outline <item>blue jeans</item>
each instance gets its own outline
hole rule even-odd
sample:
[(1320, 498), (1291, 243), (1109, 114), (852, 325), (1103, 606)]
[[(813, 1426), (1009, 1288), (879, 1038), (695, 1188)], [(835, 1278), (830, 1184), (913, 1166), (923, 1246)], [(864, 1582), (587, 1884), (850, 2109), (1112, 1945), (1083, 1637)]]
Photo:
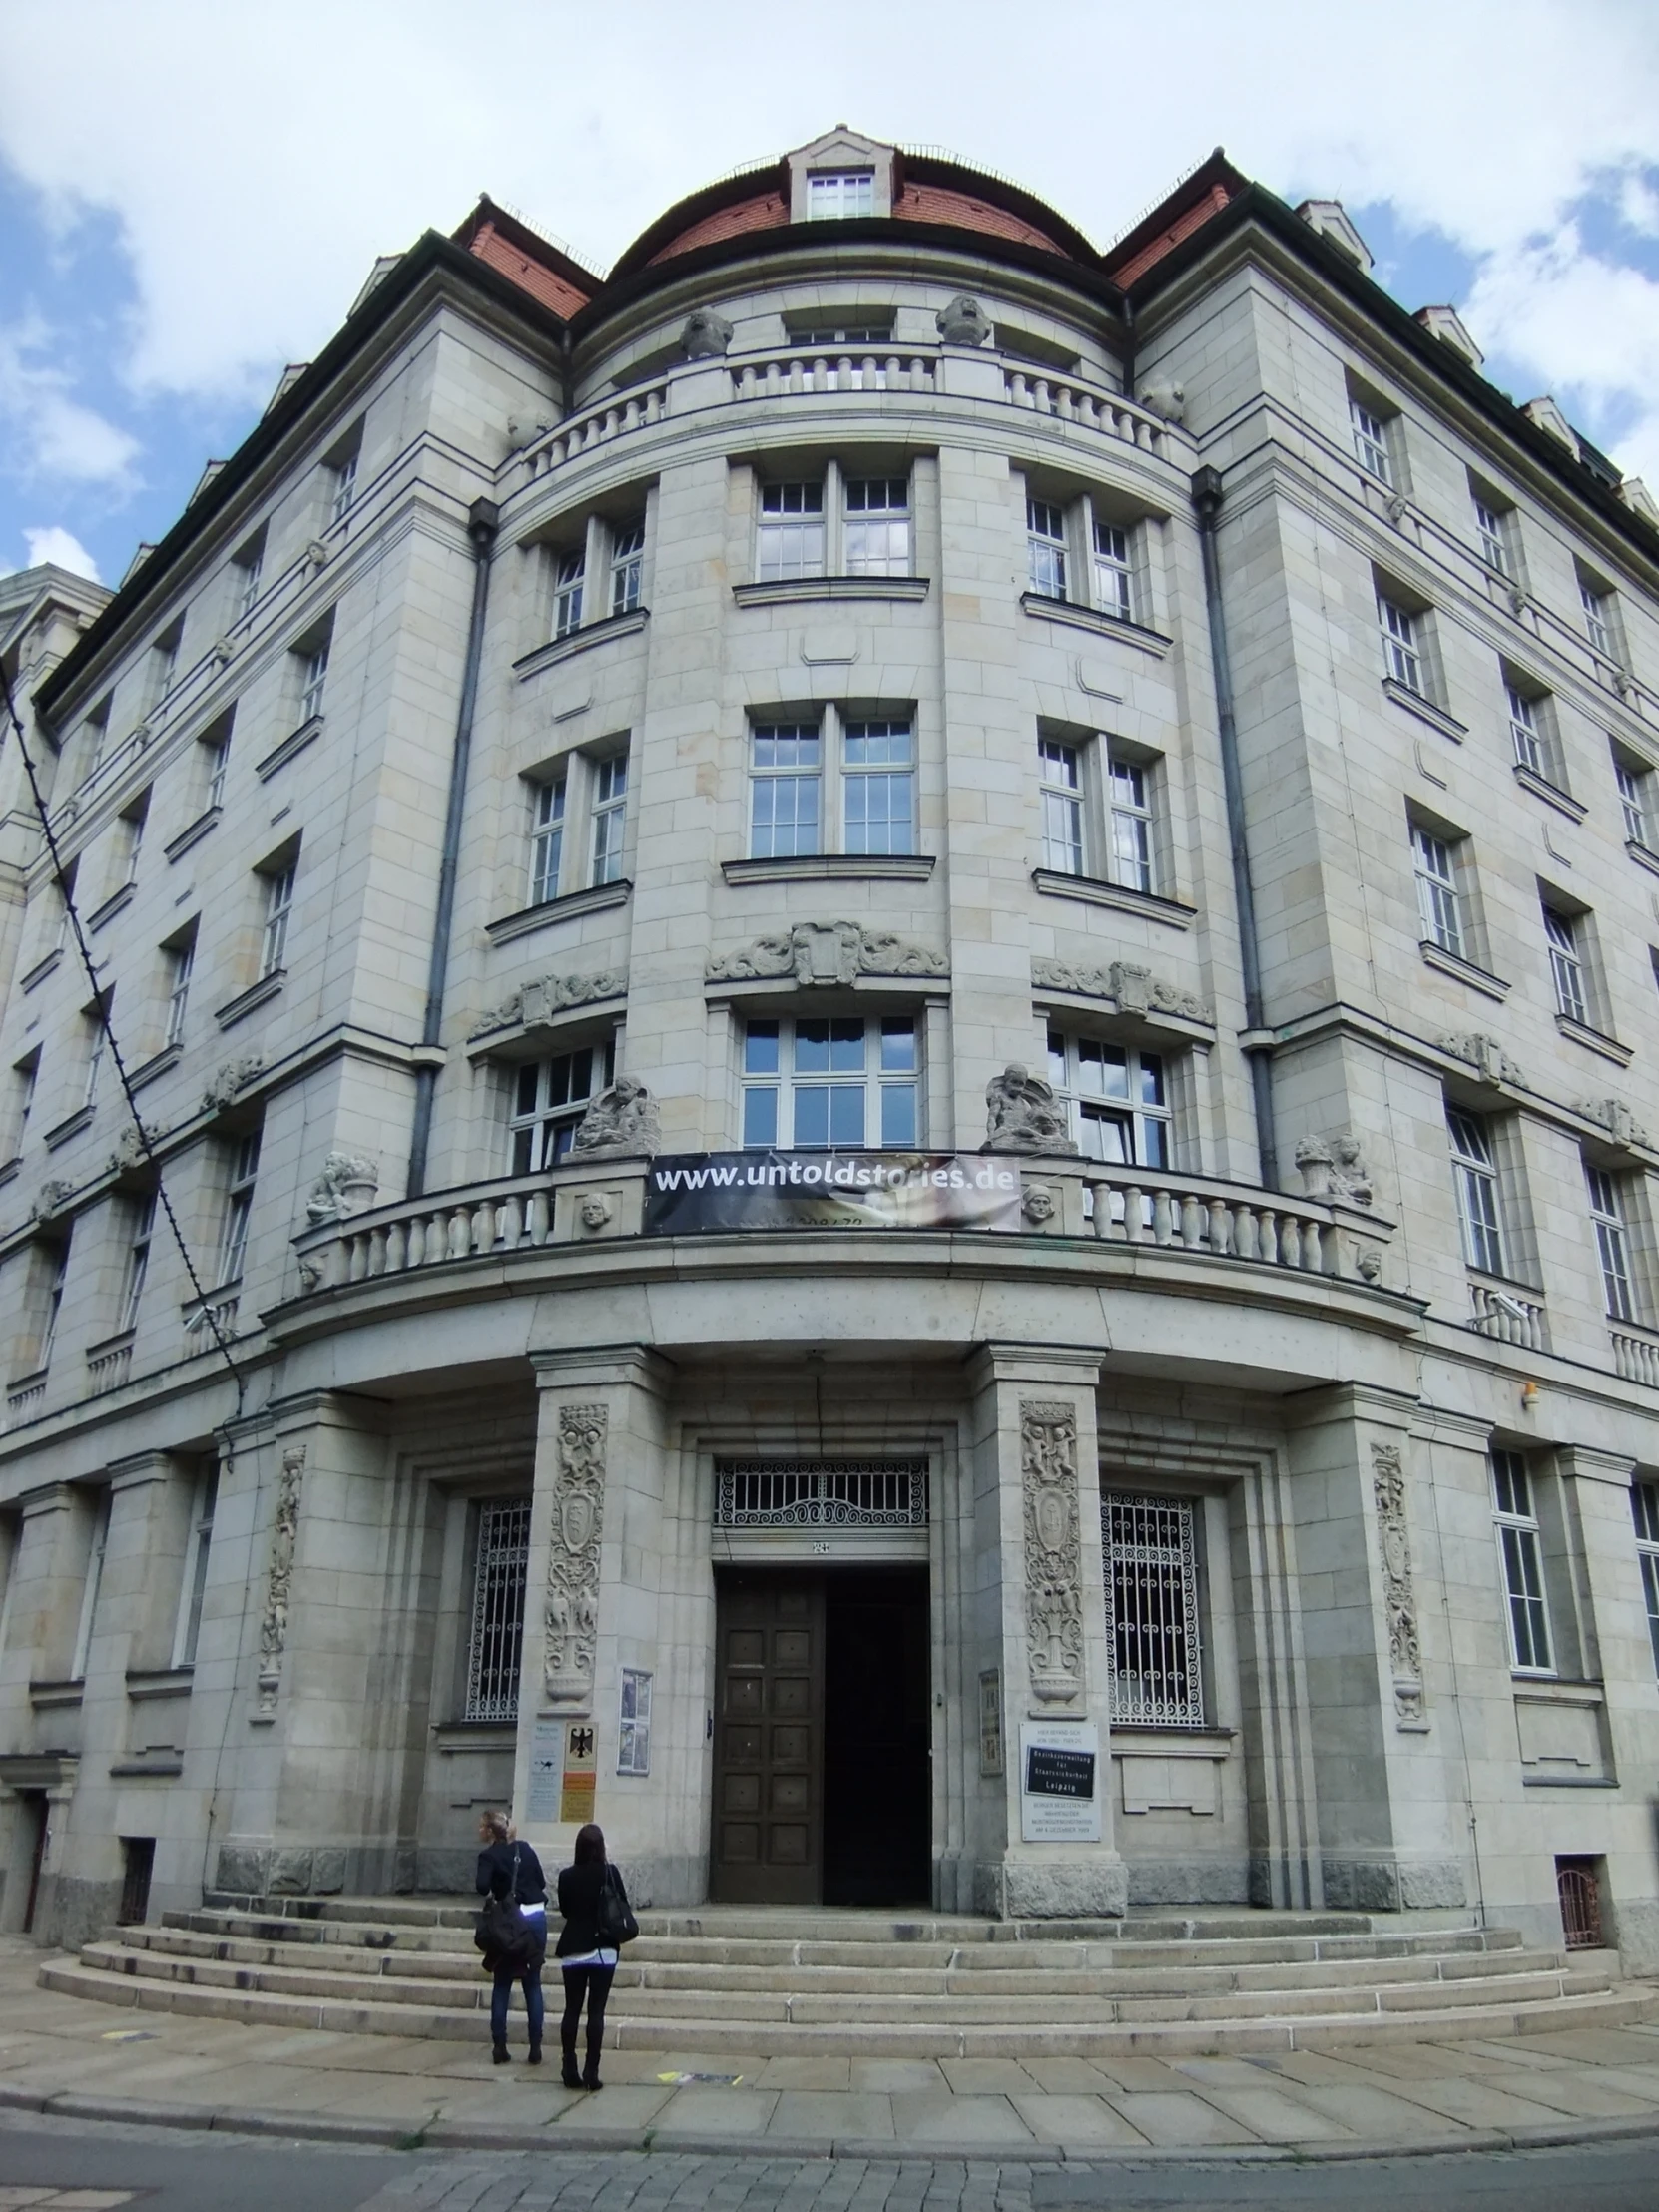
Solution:
[(540, 1961), (516, 1974), (509, 1968), (494, 1973), (490, 2017), (493, 2044), (500, 2046), (505, 2045), (511, 1992), (514, 1981), (518, 1980), (523, 1989), (528, 2023), (529, 2044), (532, 2050), (539, 2050), (542, 2040), (544, 2017), (544, 2001), (540, 1978)]

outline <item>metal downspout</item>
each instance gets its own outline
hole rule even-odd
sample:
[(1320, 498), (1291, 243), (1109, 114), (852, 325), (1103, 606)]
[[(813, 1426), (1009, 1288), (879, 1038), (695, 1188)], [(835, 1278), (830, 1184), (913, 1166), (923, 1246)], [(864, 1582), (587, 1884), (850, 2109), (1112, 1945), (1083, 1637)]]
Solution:
[[(439, 1045), (458, 865), (458, 857), (487, 605), (491, 553), (498, 529), (499, 511), (496, 502), (479, 497), (468, 510), (467, 529), (475, 559), (471, 616), (453, 751), (427, 987), (420, 1042), (425, 1048)], [(406, 1193), (410, 1199), (424, 1194), (437, 1066), (428, 1064), (417, 1067)]]
[(1257, 1040), (1244, 1045), (1251, 1074), (1262, 1188), (1279, 1189), (1278, 1161), (1273, 1102), (1271, 1042), (1266, 1041), (1258, 936), (1220, 574), (1217, 527), (1225, 491), (1219, 471), (1207, 465), (1194, 473), (1191, 490), (1198, 519), (1218, 712), (1220, 748), (1232, 869), (1238, 915), (1247, 1029)]

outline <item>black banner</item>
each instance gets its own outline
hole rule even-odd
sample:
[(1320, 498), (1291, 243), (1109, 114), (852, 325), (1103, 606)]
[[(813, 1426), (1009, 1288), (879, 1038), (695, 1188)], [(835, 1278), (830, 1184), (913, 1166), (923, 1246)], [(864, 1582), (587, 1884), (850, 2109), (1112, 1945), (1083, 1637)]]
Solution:
[(642, 1228), (647, 1235), (841, 1227), (1016, 1231), (1021, 1227), (1019, 1166), (1012, 1159), (983, 1155), (937, 1155), (860, 1151), (794, 1152), (769, 1150), (656, 1157), (647, 1174)]
[(1026, 1794), (1090, 1800), (1094, 1798), (1096, 1757), (1095, 1753), (1031, 1745), (1027, 1748)]

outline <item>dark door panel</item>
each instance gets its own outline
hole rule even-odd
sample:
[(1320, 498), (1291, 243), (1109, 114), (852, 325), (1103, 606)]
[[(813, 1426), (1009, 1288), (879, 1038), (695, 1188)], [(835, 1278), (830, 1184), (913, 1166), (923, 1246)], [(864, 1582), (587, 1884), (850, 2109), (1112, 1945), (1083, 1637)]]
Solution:
[(722, 1574), (717, 1587), (717, 1704), (711, 1897), (718, 1902), (818, 1904), (822, 1896), (823, 1664), (824, 1589), (819, 1576), (757, 1573)]

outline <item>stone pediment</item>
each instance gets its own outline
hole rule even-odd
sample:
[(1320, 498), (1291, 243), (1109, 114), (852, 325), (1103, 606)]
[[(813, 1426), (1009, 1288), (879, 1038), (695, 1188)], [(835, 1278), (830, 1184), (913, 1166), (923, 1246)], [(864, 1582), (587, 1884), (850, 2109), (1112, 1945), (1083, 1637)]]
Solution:
[(521, 1024), (529, 1028), (546, 1023), (557, 1014), (573, 1007), (627, 995), (627, 969), (613, 968), (575, 976), (548, 975), (529, 981), (500, 1005), (482, 1015), (469, 1034), (469, 1042), (493, 1032)]
[(872, 930), (852, 920), (821, 923), (798, 923), (788, 931), (762, 937), (740, 951), (710, 960), (705, 970), (708, 982), (792, 978), (802, 987), (850, 985), (861, 975), (904, 977), (944, 977), (949, 971), (944, 954), (896, 934)]
[(1165, 1014), (1212, 1026), (1215, 1013), (1200, 997), (1156, 976), (1143, 966), (1117, 960), (1101, 967), (1036, 957), (1032, 962), (1033, 987), (1112, 1001), (1120, 1013), (1138, 1015)]

